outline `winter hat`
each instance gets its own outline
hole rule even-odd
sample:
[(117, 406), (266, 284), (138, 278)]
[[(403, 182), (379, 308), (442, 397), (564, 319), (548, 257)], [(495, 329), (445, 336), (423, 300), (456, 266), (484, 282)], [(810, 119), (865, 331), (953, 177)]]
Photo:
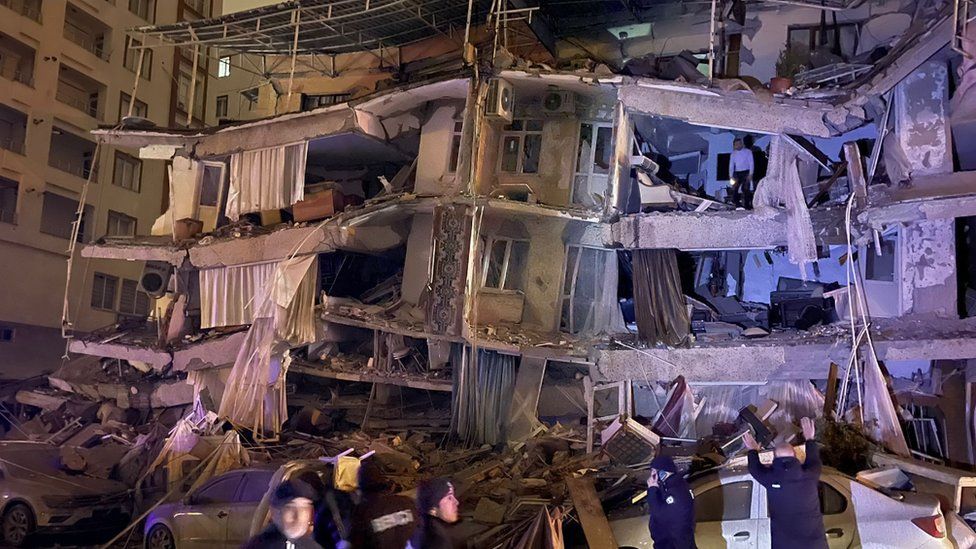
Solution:
[(270, 503), (272, 508), (278, 509), (282, 508), (295, 499), (304, 498), (313, 502), (318, 499), (316, 492), (305, 482), (298, 480), (288, 480), (283, 482), (277, 487), (272, 495)]
[(379, 465), (373, 460), (366, 460), (361, 463), (358, 473), (358, 487), (364, 492), (383, 492), (389, 488), (389, 483), (385, 475)]
[(420, 483), (417, 490), (417, 503), (418, 511), (422, 514), (427, 514), (432, 509), (438, 507), (440, 500), (448, 495), (453, 485), (449, 479), (441, 477), (437, 478), (429, 479)]
[(658, 455), (651, 461), (650, 468), (660, 471), (664, 471), (670, 473), (677, 473), (677, 468), (675, 462), (670, 456)]

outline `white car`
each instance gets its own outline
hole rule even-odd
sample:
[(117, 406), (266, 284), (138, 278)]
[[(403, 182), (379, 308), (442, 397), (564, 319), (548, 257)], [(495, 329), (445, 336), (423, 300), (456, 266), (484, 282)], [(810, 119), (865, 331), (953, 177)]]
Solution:
[[(948, 548), (956, 546), (947, 536), (946, 523), (936, 498), (924, 495), (899, 493), (891, 496), (864, 485), (838, 471), (825, 467), (821, 475), (819, 494), (829, 548), (834, 549), (859, 547)], [(763, 549), (771, 546), (769, 517), (765, 488), (753, 479), (745, 468), (731, 468), (693, 476), (689, 483), (695, 496), (696, 542), (700, 548)], [(631, 505), (608, 514), (618, 546), (622, 548), (650, 548), (654, 545), (649, 535), (646, 505)], [(955, 521), (952, 526), (973, 532), (963, 523)]]

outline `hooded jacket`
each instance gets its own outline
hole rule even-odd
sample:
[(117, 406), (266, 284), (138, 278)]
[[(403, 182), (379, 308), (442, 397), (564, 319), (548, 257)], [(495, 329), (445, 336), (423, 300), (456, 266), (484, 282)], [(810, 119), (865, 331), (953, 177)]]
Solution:
[(672, 459), (665, 456), (659, 456), (652, 461), (651, 468), (660, 471), (667, 471), (670, 475), (656, 487), (649, 487), (647, 498), (650, 513), (648, 527), (656, 549), (696, 549), (695, 536), (695, 522), (694, 497), (689, 485), (683, 475), (679, 474)]
[(828, 549), (818, 493), (819, 481), (822, 466), (816, 441), (809, 440), (805, 442), (806, 458), (804, 464), (794, 457), (776, 457), (770, 466), (761, 463), (757, 451), (748, 451), (748, 466), (750, 474), (766, 489), (773, 549), (801, 548), (806, 549)]
[(419, 524), (414, 532), (407, 545), (407, 549), (460, 549), (466, 546), (464, 543), (460, 543), (454, 539), (451, 530), (452, 525), (430, 514), (425, 514), (420, 517)]

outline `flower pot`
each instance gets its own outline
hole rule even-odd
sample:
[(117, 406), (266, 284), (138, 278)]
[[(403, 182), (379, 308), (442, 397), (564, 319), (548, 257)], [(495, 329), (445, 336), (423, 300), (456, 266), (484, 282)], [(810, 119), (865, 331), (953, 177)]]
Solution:
[(776, 93), (784, 93), (792, 87), (792, 79), (787, 77), (781, 77), (777, 76), (770, 79), (770, 88), (771, 92)]

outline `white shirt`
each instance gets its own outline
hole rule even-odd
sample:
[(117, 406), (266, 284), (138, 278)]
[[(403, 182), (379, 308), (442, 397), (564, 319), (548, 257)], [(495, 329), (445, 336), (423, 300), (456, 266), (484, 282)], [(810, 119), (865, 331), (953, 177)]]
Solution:
[(754, 171), (754, 163), (753, 154), (751, 150), (744, 148), (740, 150), (732, 150), (729, 161), (729, 172), (730, 176), (737, 171), (747, 171), (751, 173)]

